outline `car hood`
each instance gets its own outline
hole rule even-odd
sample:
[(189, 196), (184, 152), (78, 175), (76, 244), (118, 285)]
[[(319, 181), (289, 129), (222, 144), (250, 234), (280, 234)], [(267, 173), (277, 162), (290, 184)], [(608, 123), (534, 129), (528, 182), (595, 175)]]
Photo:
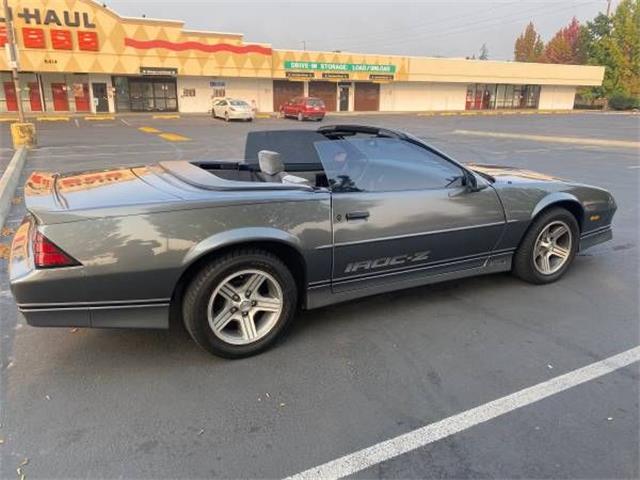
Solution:
[(545, 182), (564, 182), (565, 180), (554, 176), (516, 167), (492, 165), (488, 164), (467, 164), (468, 168), (480, 174), (488, 175), (500, 183)]

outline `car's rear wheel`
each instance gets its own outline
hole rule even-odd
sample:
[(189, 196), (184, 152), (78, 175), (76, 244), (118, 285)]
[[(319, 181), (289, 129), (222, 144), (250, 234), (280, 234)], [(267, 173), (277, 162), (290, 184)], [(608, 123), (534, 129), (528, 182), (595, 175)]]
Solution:
[(579, 226), (575, 217), (568, 211), (562, 208), (552, 208), (535, 219), (523, 239), (514, 257), (513, 272), (522, 279), (528, 282), (536, 284), (544, 284), (554, 282), (563, 276), (573, 261), (577, 252), (579, 240)]
[(185, 326), (195, 342), (211, 353), (228, 358), (240, 358), (256, 354), (272, 346), (283, 333), (295, 314), (297, 302), (297, 288), (292, 274), (280, 259), (267, 252), (259, 250), (237, 250), (215, 260), (198, 273), (188, 286), (184, 296), (182, 308)]
[(303, 112), (299, 112), (297, 116), (298, 121), (304, 121), (304, 117), (302, 113)]

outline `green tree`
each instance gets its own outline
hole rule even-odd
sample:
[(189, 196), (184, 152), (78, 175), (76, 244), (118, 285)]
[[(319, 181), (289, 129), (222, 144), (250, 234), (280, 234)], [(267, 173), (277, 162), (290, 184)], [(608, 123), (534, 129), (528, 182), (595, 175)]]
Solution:
[(609, 97), (615, 94), (631, 95), (636, 97), (640, 96), (640, 0), (622, 0), (611, 18), (603, 14), (599, 14), (593, 21), (587, 23), (582, 44), (589, 64), (605, 66), (605, 74), (602, 86), (593, 89), (594, 96), (601, 97)]
[(525, 31), (516, 39), (514, 47), (514, 60), (520, 62), (541, 62), (544, 48), (544, 44), (540, 36), (535, 29), (533, 22), (530, 22), (525, 29)]
[(480, 51), (478, 59), (481, 60), (488, 60), (489, 56), (489, 51), (487, 46), (486, 43), (483, 43), (480, 49)]
[(610, 51), (617, 71), (614, 75), (617, 77), (614, 87), (617, 91), (635, 96), (640, 96), (640, 0), (623, 0), (618, 6), (611, 20), (612, 26)]

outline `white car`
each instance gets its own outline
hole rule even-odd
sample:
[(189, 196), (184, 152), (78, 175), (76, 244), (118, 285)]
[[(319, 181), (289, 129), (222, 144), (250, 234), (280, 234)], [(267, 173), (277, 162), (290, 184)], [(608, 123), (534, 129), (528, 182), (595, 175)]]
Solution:
[(249, 121), (252, 121), (254, 117), (254, 113), (252, 107), (246, 102), (240, 99), (226, 98), (214, 100), (212, 107), (212, 118), (223, 118), (226, 122), (233, 119)]

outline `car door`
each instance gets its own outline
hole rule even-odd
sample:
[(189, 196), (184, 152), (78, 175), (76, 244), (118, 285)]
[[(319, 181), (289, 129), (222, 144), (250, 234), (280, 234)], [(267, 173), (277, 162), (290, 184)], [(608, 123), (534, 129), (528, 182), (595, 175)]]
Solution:
[(473, 191), (464, 185), (467, 172), (454, 162), (425, 147), (403, 138), (351, 138), (315, 143), (326, 172), (332, 193), (333, 241), (333, 290), (337, 292), (463, 270), (477, 268), (484, 264), (497, 243), (505, 227), (504, 211), (495, 191), (485, 182), (481, 190)]
[(216, 111), (216, 116), (220, 117), (224, 117), (226, 111), (227, 105), (227, 101), (225, 100), (221, 100), (218, 104)]
[(296, 99), (294, 99), (287, 101), (283, 106), (283, 112), (285, 116), (290, 116), (292, 113), (292, 106), (295, 100)]

